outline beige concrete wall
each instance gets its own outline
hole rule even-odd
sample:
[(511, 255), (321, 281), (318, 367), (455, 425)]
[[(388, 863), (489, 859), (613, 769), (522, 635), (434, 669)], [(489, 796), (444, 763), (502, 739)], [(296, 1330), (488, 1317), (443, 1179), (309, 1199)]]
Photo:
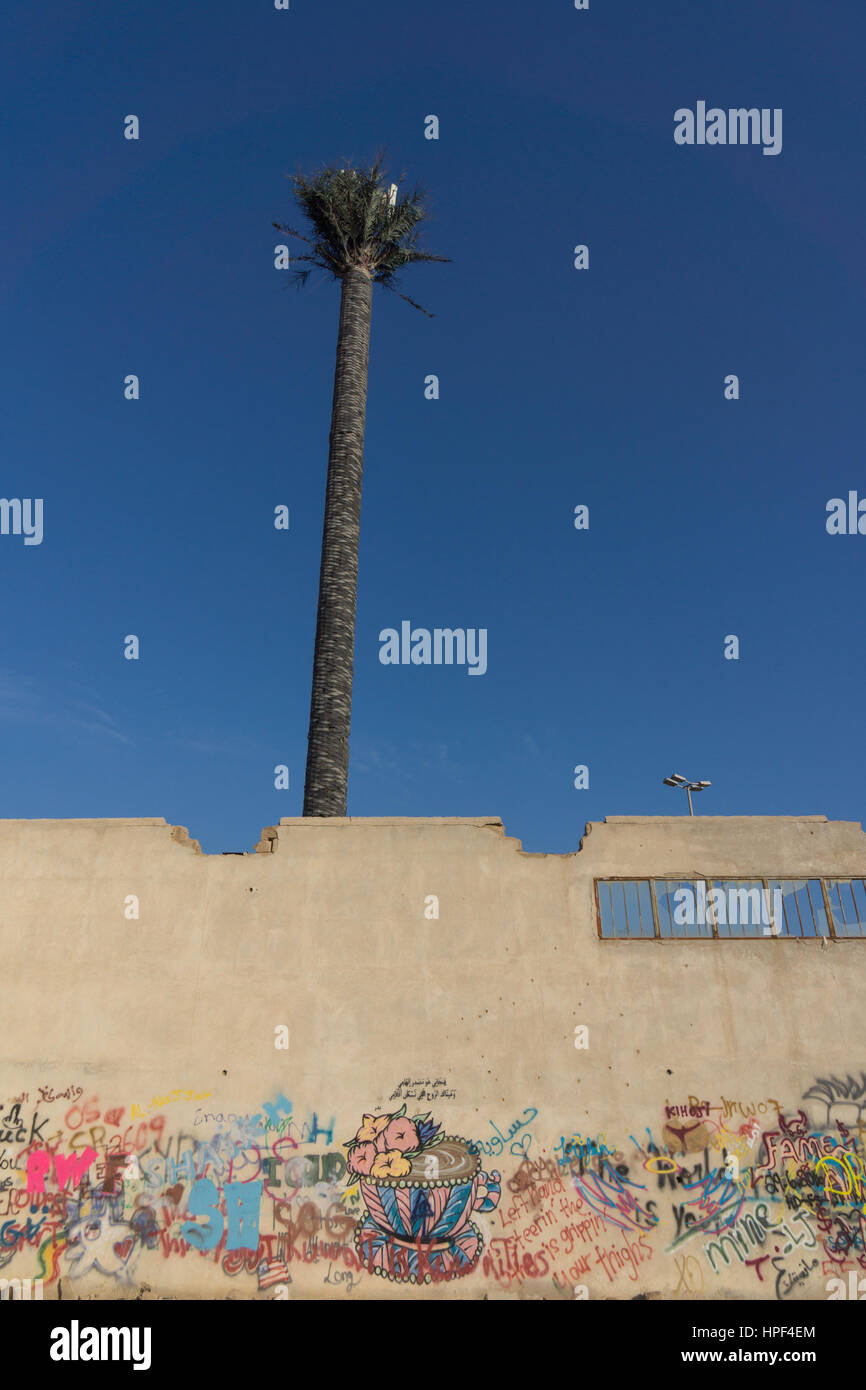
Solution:
[[(592, 884), (602, 877), (864, 877), (866, 842), (861, 826), (818, 817), (697, 818), (612, 817), (590, 826), (573, 855), (526, 854), (494, 819), (281, 821), (248, 856), (205, 856), (185, 831), (155, 820), (0, 821), (0, 917), (5, 968), (0, 1075), (0, 1277), (43, 1278), (44, 1297), (405, 1297), (774, 1298), (827, 1297), (827, 1280), (866, 1264), (859, 1189), (861, 1089), (866, 1091), (866, 941), (600, 941)], [(396, 1242), (375, 1245), (388, 1277), (370, 1272), (373, 1244), (358, 1252), (353, 1238), (368, 1212), (357, 1183), (344, 1174), (346, 1147), (367, 1116), (394, 1113), (406, 1094), (407, 1115), (429, 1111), (445, 1132), (478, 1145), (489, 1181), (486, 1204), (463, 1223), (464, 1245), (444, 1239), (440, 1265), (417, 1248), (424, 1288), (402, 1280)], [(221, 1243), (202, 1253), (181, 1236), (209, 1200)], [(561, 1146), (575, 1136), (611, 1153), (567, 1164)], [(682, 1120), (666, 1111), (698, 1101), (709, 1110)], [(437, 1276), (458, 1267), (461, 1251), (474, 1267), (449, 1281)], [(736, 1151), (742, 1177), (739, 1187), (724, 1160)], [(588, 1027), (588, 1048), (575, 1047), (575, 1026)], [(825, 1099), (806, 1092), (833, 1076)]]

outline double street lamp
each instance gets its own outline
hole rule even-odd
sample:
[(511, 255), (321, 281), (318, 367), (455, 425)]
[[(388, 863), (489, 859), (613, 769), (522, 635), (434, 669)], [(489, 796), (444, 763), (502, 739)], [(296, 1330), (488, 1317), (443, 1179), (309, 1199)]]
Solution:
[(663, 779), (664, 785), (687, 790), (690, 815), (694, 816), (691, 793), (701, 791), (711, 786), (711, 782), (706, 780), (698, 781), (691, 781), (678, 774), (673, 774)]

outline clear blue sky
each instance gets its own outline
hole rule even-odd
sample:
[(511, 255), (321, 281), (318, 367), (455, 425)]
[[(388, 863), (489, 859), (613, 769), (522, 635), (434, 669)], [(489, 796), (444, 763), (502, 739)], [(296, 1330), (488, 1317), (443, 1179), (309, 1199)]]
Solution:
[[(275, 267), (273, 220), (293, 220), (288, 173), (387, 149), (389, 171), (424, 183), (433, 202), (426, 244), (454, 261), (410, 270), (402, 288), (437, 315), (430, 321), (392, 294), (375, 292), (369, 389), (349, 805), (353, 816), (498, 815), (529, 850), (575, 850), (586, 821), (617, 813), (682, 814), (685, 798), (661, 784), (670, 771), (713, 780), (701, 813), (863, 816), (866, 536), (828, 536), (826, 501), (866, 487), (864, 460), (864, 10), (861, 2), (596, 0), (582, 13), (568, 0), (440, 0), (434, 5), (293, 0), (287, 13), (262, 0), (14, 4), (3, 13), (3, 494), (45, 500), (42, 545), (0, 535), (5, 627), (1, 666), (2, 817), (166, 816), (214, 851), (252, 849), (261, 827), (301, 811), (339, 287), (322, 281), (299, 293)], [(783, 153), (767, 158), (758, 147), (678, 147), (673, 112), (697, 104), (783, 109)], [(420, 627), (487, 628), (488, 670), (380, 665), (378, 632), (406, 619)], [(125, 374), (140, 375), (141, 400), (123, 400)], [(590, 245), (590, 270), (573, 269), (575, 244)], [(290, 507), (290, 531), (273, 530), (273, 507)], [(124, 660), (123, 638), (140, 636), (141, 660)], [(740, 401), (723, 399), (726, 374), (740, 376)], [(274, 790), (275, 764), (289, 765), (290, 790)], [(590, 530), (573, 529), (576, 504), (590, 506)], [(440, 400), (424, 400), (426, 374), (440, 376)], [(574, 790), (574, 765), (589, 765), (589, 790)], [(725, 635), (740, 637), (740, 660), (724, 660)], [(138, 142), (122, 138), (128, 113), (142, 123)], [(426, 115), (439, 115), (440, 140), (424, 139)]]

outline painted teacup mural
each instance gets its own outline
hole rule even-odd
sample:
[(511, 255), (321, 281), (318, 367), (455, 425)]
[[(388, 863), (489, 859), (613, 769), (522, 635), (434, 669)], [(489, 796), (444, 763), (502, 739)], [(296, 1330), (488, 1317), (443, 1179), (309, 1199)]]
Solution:
[(405, 1104), (397, 1112), (381, 1115), (366, 1114), (354, 1139), (347, 1142), (347, 1169), (358, 1178), (367, 1216), (355, 1231), (355, 1245), (368, 1271), (398, 1282), (427, 1283), (460, 1277), (475, 1268), (483, 1248), (483, 1235), (470, 1219), (471, 1213), (492, 1211), (500, 1201), (501, 1177), (499, 1171), (483, 1172), (476, 1148), (461, 1137), (444, 1135), (428, 1113), (407, 1118)]

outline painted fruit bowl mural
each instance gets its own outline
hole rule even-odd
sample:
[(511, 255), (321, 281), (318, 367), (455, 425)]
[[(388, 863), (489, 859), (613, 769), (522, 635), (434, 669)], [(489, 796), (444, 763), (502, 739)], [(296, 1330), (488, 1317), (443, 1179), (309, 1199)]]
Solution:
[(366, 1113), (354, 1139), (347, 1142), (347, 1169), (358, 1178), (367, 1216), (355, 1231), (355, 1244), (363, 1264), (371, 1272), (397, 1282), (428, 1283), (460, 1277), (476, 1267), (483, 1247), (483, 1235), (470, 1218), (474, 1211), (492, 1211), (500, 1201), (501, 1173), (482, 1171), (480, 1156), (469, 1142), (457, 1136), (446, 1136), (428, 1114), (407, 1118), (405, 1104), (398, 1112), (376, 1116)]

